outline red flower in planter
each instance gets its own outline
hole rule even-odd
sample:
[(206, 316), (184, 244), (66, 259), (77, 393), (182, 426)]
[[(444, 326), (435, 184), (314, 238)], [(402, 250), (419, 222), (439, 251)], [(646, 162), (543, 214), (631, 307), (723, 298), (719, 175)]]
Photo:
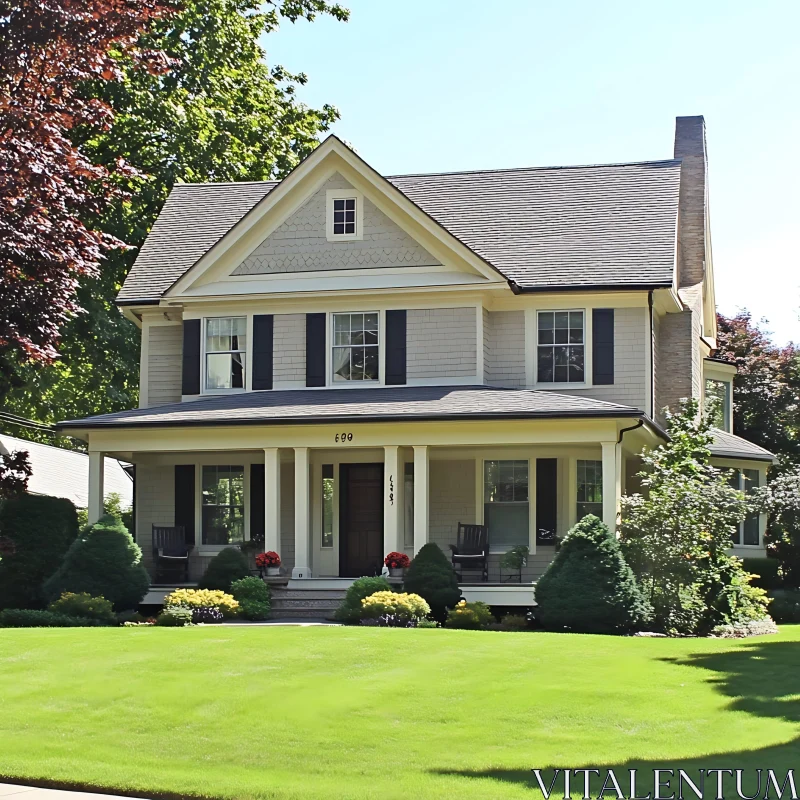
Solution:
[(405, 553), (395, 552), (391, 552), (385, 557), (384, 562), (389, 569), (402, 569), (407, 568), (410, 564), (410, 559)]
[(281, 562), (280, 556), (275, 551), (268, 551), (255, 556), (256, 565), (261, 568), (272, 567), (276, 567), (280, 566)]

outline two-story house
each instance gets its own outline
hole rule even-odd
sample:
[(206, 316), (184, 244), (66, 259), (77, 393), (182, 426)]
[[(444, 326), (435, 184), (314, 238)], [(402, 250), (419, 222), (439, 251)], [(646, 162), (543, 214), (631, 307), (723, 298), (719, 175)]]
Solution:
[[(60, 428), (87, 440), (91, 459), (90, 519), (101, 515), (103, 454), (136, 464), (136, 537), (149, 559), (152, 525), (182, 525), (193, 548), (192, 572), (195, 577), (222, 547), (255, 538), (282, 555), (284, 571), (296, 581), (375, 574), (386, 551), (416, 552), (424, 543), (454, 544), (458, 521), (487, 524), (493, 560), (490, 579), (499, 580), (498, 556), (518, 544), (530, 546), (525, 580), (535, 580), (554, 556), (553, 534), (562, 534), (582, 516), (593, 512), (614, 527), (622, 493), (635, 488), (641, 450), (665, 440), (662, 408), (711, 392), (724, 399), (713, 453), (744, 487), (764, 480), (772, 455), (732, 434), (732, 368), (714, 359), (716, 326), (709, 220), (705, 126), (702, 116), (677, 119), (673, 159), (640, 163), (383, 176), (332, 135), (280, 182), (176, 184), (117, 298), (126, 316), (141, 328), (141, 408), (63, 423)], [(736, 552), (763, 555), (764, 518), (743, 524)]]

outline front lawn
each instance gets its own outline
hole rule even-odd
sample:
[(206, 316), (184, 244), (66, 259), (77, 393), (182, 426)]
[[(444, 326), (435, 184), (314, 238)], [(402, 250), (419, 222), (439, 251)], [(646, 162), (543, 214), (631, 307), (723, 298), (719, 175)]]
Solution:
[(202, 627), (183, 629), (51, 629), (0, 630), (0, 777), (73, 783), (140, 792), (239, 798), (492, 798), (533, 797), (531, 767), (730, 767), (786, 769), (795, 765), (800, 738), (800, 627), (785, 626), (780, 635), (743, 641), (643, 639), (546, 634), (355, 628)]

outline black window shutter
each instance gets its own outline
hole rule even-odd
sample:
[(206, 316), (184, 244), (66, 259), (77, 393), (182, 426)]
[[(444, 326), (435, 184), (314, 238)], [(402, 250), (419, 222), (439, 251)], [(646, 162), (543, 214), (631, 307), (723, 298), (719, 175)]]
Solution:
[(174, 496), (174, 525), (184, 527), (187, 545), (195, 545), (195, 464), (175, 465)]
[(182, 387), (182, 395), (195, 395), (200, 394), (200, 353), (201, 319), (185, 320), (183, 326)]
[(406, 361), (407, 351), (406, 347), (407, 315), (405, 310), (386, 310), (386, 326), (385, 345), (386, 349), (385, 372), (385, 385), (403, 385), (407, 383), (406, 372)]
[(306, 387), (312, 387), (325, 386), (326, 340), (326, 313), (311, 313), (306, 315)]
[(273, 315), (253, 315), (252, 370), (252, 390), (268, 390), (273, 388)]
[(256, 463), (251, 465), (250, 482), (250, 541), (257, 542), (263, 545), (265, 538), (265, 464)]
[(593, 373), (592, 382), (596, 385), (609, 385), (614, 384), (614, 309), (593, 309), (592, 329), (593, 345), (592, 351), (593, 357)]

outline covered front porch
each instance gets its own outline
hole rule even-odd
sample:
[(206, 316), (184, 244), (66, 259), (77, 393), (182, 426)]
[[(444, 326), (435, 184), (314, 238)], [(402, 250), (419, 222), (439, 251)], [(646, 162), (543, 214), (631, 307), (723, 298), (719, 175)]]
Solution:
[[(182, 526), (191, 549), (188, 580), (198, 580), (212, 557), (225, 547), (235, 545), (279, 552), (282, 577), (294, 583), (380, 574), (386, 552), (401, 551), (413, 557), (426, 542), (435, 542), (448, 555), (457, 541), (458, 522), (486, 525), (490, 551), (487, 583), (479, 571), (464, 570), (460, 577), (466, 591), (474, 585), (478, 594), (535, 581), (554, 557), (554, 537), (561, 536), (583, 515), (593, 512), (611, 526), (615, 525), (621, 493), (634, 483), (642, 447), (657, 440), (654, 431), (629, 419), (530, 419), (513, 420), (220, 427), (97, 431), (90, 435), (90, 519), (101, 513), (103, 455), (115, 455), (135, 464), (135, 529), (148, 568), (156, 578), (152, 536), (153, 526)], [(502, 555), (520, 544), (530, 549), (522, 571), (503, 567)]]

